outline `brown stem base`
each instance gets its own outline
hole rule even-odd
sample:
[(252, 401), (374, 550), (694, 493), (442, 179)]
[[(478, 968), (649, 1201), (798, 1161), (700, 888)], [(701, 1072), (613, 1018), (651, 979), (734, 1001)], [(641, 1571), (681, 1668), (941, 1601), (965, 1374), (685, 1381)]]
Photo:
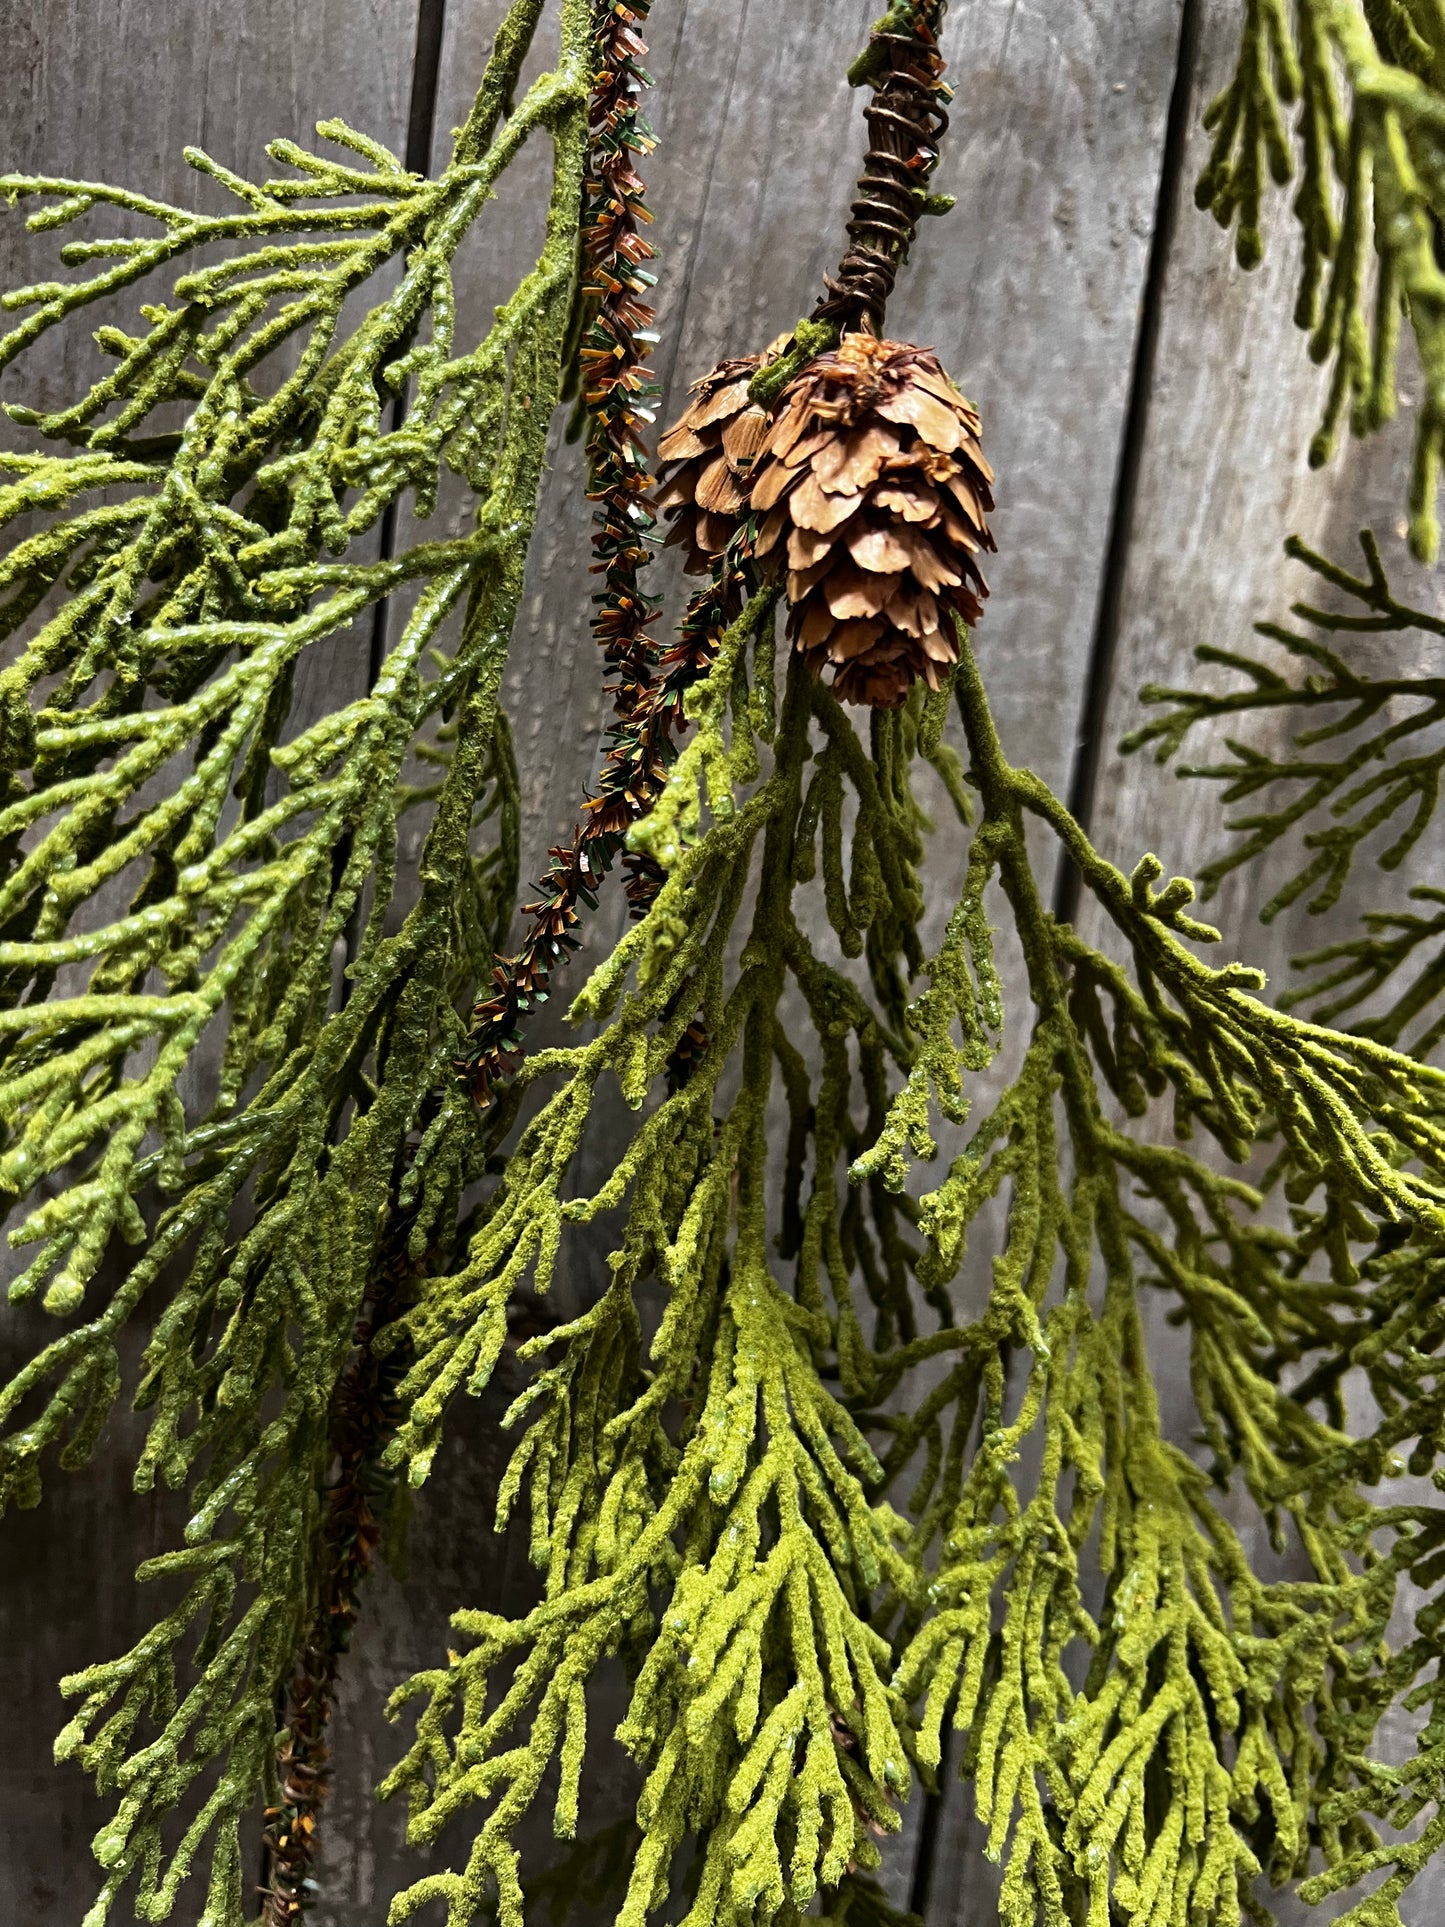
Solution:
[(317, 1896), (313, 1870), (317, 1852), (319, 1815), (330, 1789), (331, 1772), (328, 1733), (339, 1672), (359, 1610), (361, 1585), (373, 1566), (389, 1484), (379, 1462), (398, 1418), (395, 1391), (408, 1362), (404, 1346), (379, 1359), (371, 1345), (372, 1336), (405, 1309), (422, 1266), (406, 1256), (409, 1216), (398, 1223), (374, 1288), (357, 1321), (354, 1354), (334, 1394), (332, 1427), (335, 1473), (327, 1493), (319, 1553), (322, 1574), (310, 1625), (297, 1658), (287, 1697), (285, 1739), (278, 1756), (281, 1802), (267, 1809), (263, 1836), (264, 1866), (260, 1927), (294, 1927)]

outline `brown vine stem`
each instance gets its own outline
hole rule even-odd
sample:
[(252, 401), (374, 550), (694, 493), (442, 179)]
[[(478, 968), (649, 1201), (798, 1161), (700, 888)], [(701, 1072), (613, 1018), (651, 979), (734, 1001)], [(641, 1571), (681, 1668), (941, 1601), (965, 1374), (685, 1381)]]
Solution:
[(834, 321), (846, 332), (859, 329), (881, 334), (886, 306), (924, 212), (943, 212), (950, 203), (932, 203), (926, 191), (950, 120), (945, 106), (952, 94), (942, 78), (945, 69), (938, 42), (947, 0), (901, 0), (873, 27), (868, 45), (848, 74), (852, 85), (870, 84), (874, 93), (864, 113), (870, 141), (847, 225), (849, 244), (835, 276), (825, 278), (826, 295), (815, 311), (815, 319)]
[(373, 1334), (394, 1321), (410, 1301), (426, 1263), (406, 1255), (412, 1214), (406, 1212), (394, 1223), (371, 1296), (358, 1317), (352, 1358), (336, 1389), (332, 1409), (335, 1472), (326, 1495), (317, 1565), (319, 1577), (310, 1620), (289, 1687), (283, 1741), (277, 1758), (282, 1799), (266, 1812), (262, 1927), (290, 1927), (301, 1918), (316, 1893), (312, 1873), (318, 1842), (318, 1818), (330, 1788), (329, 1728), (338, 1676), (358, 1613), (360, 1589), (374, 1563), (390, 1479), (378, 1462), (396, 1424), (395, 1390), (411, 1359), (404, 1345), (379, 1358), (371, 1343)]
[(643, 232), (652, 222), (636, 163), (656, 145), (638, 103), (650, 80), (640, 63), (649, 50), (640, 33), (652, 0), (593, 0), (594, 83), (589, 118), (589, 149), (583, 222), (577, 369), (587, 433), (587, 497), (595, 503), (592, 572), (602, 579), (591, 630), (610, 672), (616, 717), (599, 793), (586, 799), (572, 842), (554, 847), (535, 901), (521, 906), (528, 925), (517, 953), (495, 958), (491, 982), (476, 1005), (465, 1054), (456, 1067), (482, 1109), (521, 1060), (524, 1021), (547, 996), (551, 973), (577, 946), (578, 903), (590, 905), (642, 805), (639, 795), (665, 771), (670, 730), (681, 716), (666, 686), (670, 652), (661, 654), (648, 631), (659, 605), (640, 585), (654, 543), (645, 434), (659, 390), (648, 372), (655, 314), (646, 298), (655, 278), (646, 265), (656, 254)]

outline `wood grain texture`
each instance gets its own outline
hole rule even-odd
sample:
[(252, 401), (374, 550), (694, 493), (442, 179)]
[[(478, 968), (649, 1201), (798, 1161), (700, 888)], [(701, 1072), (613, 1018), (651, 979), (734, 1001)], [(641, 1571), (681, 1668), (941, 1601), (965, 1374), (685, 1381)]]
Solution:
[[(960, 197), (954, 213), (926, 227), (893, 305), (891, 332), (933, 345), (981, 409), (1000, 492), (995, 595), (978, 638), (1007, 751), (1063, 789), (1073, 764), (1121, 457), (1179, 27), (1181, 0), (953, 0), (945, 44), (958, 94), (938, 187)], [(1278, 547), (1290, 528), (1339, 549), (1361, 519), (1394, 526), (1406, 437), (1400, 433), (1311, 478), (1302, 456), (1320, 402), (1319, 378), (1289, 326), (1292, 238), (1280, 203), (1269, 261), (1249, 280), (1233, 269), (1228, 243), (1185, 204), (1171, 251), (1105, 729), (1110, 743), (1135, 721), (1141, 681), (1181, 679), (1195, 640), (1237, 641), (1293, 593)], [(658, 150), (645, 169), (656, 220), (664, 416), (717, 357), (761, 346), (807, 311), (835, 255), (863, 137), (859, 102), (842, 80), (878, 0), (655, 0), (650, 31)], [(178, 158), (188, 140), (239, 166), (259, 162), (261, 141), (337, 112), (396, 147), (405, 139), (417, 4), (394, 0), (0, 0), (7, 73), (0, 108), (3, 164), (124, 178), (179, 194), (197, 184)], [(123, 1648), (148, 1622), (150, 1602), (129, 1580), (134, 1563), (175, 1537), (165, 1506), (129, 1495), (122, 1456), (134, 1430), (121, 1418), (110, 1439), (117, 1455), (49, 1487), (43, 1511), (0, 1523), (0, 1681), (10, 1742), (0, 1763), (0, 1920), (21, 1927), (73, 1927), (95, 1888), (88, 1843), (102, 1813), (78, 1772), (49, 1765), (62, 1669)], [(492, 1503), (508, 1444), (497, 1423), (516, 1384), (508, 1364), (483, 1400), (462, 1402), (414, 1519), (405, 1576), (380, 1571), (369, 1586), (334, 1726), (339, 1770), (322, 1853), (316, 1927), (380, 1927), (390, 1895), (427, 1863), (402, 1843), (403, 1814), (370, 1796), (403, 1742), (380, 1711), (392, 1687), (445, 1651), (448, 1613), (463, 1604), (515, 1609), (535, 1583), (518, 1546), (491, 1536)], [(581, 457), (558, 423), (506, 693), (523, 779), (525, 874), (537, 875), (549, 843), (568, 833), (595, 760), (607, 699), (587, 628), (589, 508), (580, 496)], [(1108, 761), (1093, 824), (1102, 848), (1129, 864), (1146, 842), (1184, 871), (1219, 847), (1213, 806), (1148, 763)], [(548, 154), (540, 141), (504, 181), (460, 259), (459, 339), (480, 332), (536, 251)], [(963, 1787), (951, 1783), (939, 1810), (928, 1927), (982, 1927), (996, 1919), (995, 1888)], [(468, 107), (502, 0), (448, 0), (433, 165)], [(1277, 970), (1299, 939), (1294, 924), (1254, 925), (1255, 878), (1226, 888), (1216, 907), (1233, 945)], [(362, 659), (339, 646), (314, 658), (298, 697), (298, 726), (358, 686)], [(1194, 113), (1223, 76), (1238, 0), (1208, 0)], [(24, 379), (26, 400), (66, 392), (79, 374), (83, 329)], [(936, 937), (963, 873), (960, 839), (941, 833), (929, 862)], [(908, 1899), (922, 1803), (914, 1803), (904, 1837), (887, 1850), (886, 1885)], [(0, 225), (0, 275), (11, 285), (43, 257), (13, 220)], [(589, 1825), (626, 1812), (636, 1788), (611, 1754)], [(574, 1305), (595, 1290), (606, 1242), (580, 1252), (556, 1290)], [(473, 505), (453, 492), (421, 532), (438, 536), (465, 525)], [(593, 925), (598, 954), (622, 927), (621, 891), (612, 889)], [(1445, 1884), (1418, 1887), (1412, 1923), (1439, 1917)], [(980, 1242), (967, 1292), (981, 1291), (991, 1253)], [(681, 584), (668, 562), (655, 571), (677, 613)], [(30, 1333), (0, 1322), (0, 1352)]]

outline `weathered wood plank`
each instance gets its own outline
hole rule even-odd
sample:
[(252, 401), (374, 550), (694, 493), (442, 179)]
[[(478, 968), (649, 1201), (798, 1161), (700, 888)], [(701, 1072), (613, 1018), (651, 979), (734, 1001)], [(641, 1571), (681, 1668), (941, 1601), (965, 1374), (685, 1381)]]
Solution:
[[(1438, 583), (1406, 559), (1402, 516), (1409, 459), (1408, 372), (1405, 377), (1407, 415), (1397, 427), (1364, 444), (1347, 440), (1329, 468), (1311, 473), (1304, 458), (1323, 403), (1325, 381), (1290, 322), (1296, 284), (1297, 242), (1285, 195), (1272, 203), (1266, 261), (1257, 273), (1245, 276), (1233, 261), (1232, 242), (1192, 207), (1192, 185), (1208, 147), (1198, 117), (1226, 77), (1238, 44), (1239, 10), (1234, 0), (1206, 0), (1190, 118), (1192, 132), (1164, 285), (1156, 375), (1149, 404), (1103, 736), (1103, 759), (1090, 828), (1100, 849), (1127, 870), (1147, 848), (1158, 853), (1170, 873), (1193, 874), (1228, 844), (1216, 786), (1176, 779), (1144, 758), (1119, 759), (1117, 740), (1146, 717), (1137, 692), (1148, 681), (1179, 686), (1218, 676), (1192, 661), (1198, 643), (1249, 650), (1255, 620), (1280, 617), (1313, 580), (1280, 552), (1290, 532), (1351, 565), (1357, 560), (1356, 530), (1370, 525), (1379, 537), (1394, 579), (1432, 603)], [(1297, 905), (1266, 927), (1257, 912), (1300, 864), (1297, 838), (1225, 881), (1205, 913), (1223, 931), (1223, 950), (1266, 968), (1276, 993), (1289, 985), (1291, 956), (1354, 932), (1361, 909), (1402, 898), (1411, 876), (1382, 879), (1362, 863), (1337, 909), (1320, 919)], [(1191, 1410), (1183, 1345), (1156, 1304), (1148, 1307), (1164, 1411)], [(1411, 1888), (1401, 1912), (1414, 1927), (1439, 1919), (1445, 1900), (1445, 1870), (1437, 1864)], [(1287, 729), (1253, 720), (1231, 731), (1262, 747), (1285, 748)], [(1376, 667), (1400, 657), (1398, 643), (1349, 639), (1345, 647)], [(1265, 1534), (1245, 1506), (1236, 1520), (1251, 1555), (1268, 1558)], [(1191, 738), (1187, 760), (1205, 762), (1223, 747), (1223, 730)], [(1417, 853), (1416, 873), (1439, 872), (1439, 829)], [(1284, 1899), (1279, 1918), (1300, 1927), (1322, 1916)], [(1086, 913), (1081, 926), (1097, 941), (1101, 919)], [(1403, 1727), (1392, 1743), (1409, 1748)]]
[[(246, 173), (268, 168), (262, 143), (281, 134), (308, 144), (316, 119), (337, 114), (396, 148), (405, 142), (417, 0), (256, 0), (240, 9), (220, 0), (109, 0), (0, 0), (0, 43), (5, 49), (4, 87), (0, 95), (0, 167), (129, 182), (177, 199), (206, 204), (215, 187), (186, 166), (180, 150), (191, 142)], [(185, 1513), (175, 1501), (138, 1498), (129, 1491), (129, 1469), (142, 1432), (124, 1412), (112, 1422), (90, 1469), (52, 1477), (41, 1510), (0, 1521), (0, 1687), (6, 1743), (0, 1763), (0, 1917), (18, 1927), (73, 1927), (93, 1899), (97, 1881), (89, 1843), (112, 1803), (96, 1801), (79, 1769), (52, 1765), (51, 1744), (67, 1713), (55, 1684), (63, 1672), (125, 1650), (151, 1624), (157, 1601), (131, 1578), (138, 1560), (176, 1544)], [(90, 351), (84, 324), (50, 338), (5, 377), (5, 398), (48, 403), (73, 396)], [(298, 675), (296, 713), (302, 724), (365, 682), (365, 638), (314, 651)], [(21, 213), (0, 220), (0, 278), (7, 287), (54, 270), (55, 236), (26, 236)], [(0, 1313), (0, 1350), (6, 1375), (33, 1347), (42, 1315)]]
[[(982, 410), (989, 453), (1000, 473), (994, 594), (976, 641), (1005, 748), (1062, 791), (1068, 784), (1106, 553), (1179, 32), (1179, 6), (1148, 3), (1062, 8), (981, 0), (951, 11), (956, 133), (940, 169), (940, 187), (960, 197), (956, 210), (920, 240), (915, 264), (901, 283), (891, 325), (903, 336), (932, 342)], [(997, 1872), (984, 1857), (970, 1789), (952, 1779), (945, 1788), (928, 1879), (930, 1927), (983, 1927), (997, 1918)], [(1010, 1037), (989, 1088), (1015, 1063), (1027, 1029), (1027, 1001), (1015, 961), (1006, 980)], [(959, 1300), (966, 1308), (982, 1302), (995, 1249), (981, 1224)], [(932, 858), (931, 879), (942, 914), (957, 895), (958, 869), (945, 847)], [(974, 1093), (975, 1117), (983, 1116), (988, 1090)]]
[[(1088, 7), (1070, 22), (997, 2), (954, 7), (948, 35), (961, 92), (940, 186), (959, 195), (959, 209), (925, 234), (898, 296), (895, 331), (933, 342), (982, 406), (1001, 483), (999, 591), (985, 633), (1004, 725), (1017, 749), (1061, 783), (1067, 776), (1102, 562), (1177, 32), (1176, 6)], [(646, 167), (660, 253), (658, 368), (674, 413), (687, 383), (721, 356), (761, 345), (807, 310), (835, 253), (862, 142), (861, 116), (841, 77), (873, 10), (811, 1), (783, 12), (715, 0), (671, 10), (663, 0), (650, 23), (657, 90), (647, 105), (661, 143)], [(583, 570), (591, 514), (580, 492), (580, 452), (557, 433), (507, 691), (523, 776), (527, 863), (534, 874), (550, 841), (566, 834), (595, 763), (606, 698), (586, 627), (590, 588)], [(338, 1718), (338, 1753), (384, 1763), (399, 1742), (380, 1725), (375, 1708), (396, 1678), (437, 1658), (436, 1620), (447, 1604), (476, 1603), (467, 1590), (440, 1598), (464, 1573), (462, 1549), (429, 1547), (416, 1534), (413, 1592), (377, 1591), (357, 1632), (351, 1690)], [(546, 157), (542, 150), (509, 175), (472, 248), (473, 278), (459, 305), (475, 331), (524, 267), (537, 235), (536, 198)], [(320, 1920), (341, 1927), (348, 1904), (374, 1904), (421, 1863), (398, 1849), (398, 1816), (380, 1815), (371, 1827), (350, 1803), (347, 1824), (332, 1832)], [(950, 1851), (935, 1884), (938, 1920), (973, 1921), (982, 1883), (955, 1789), (944, 1820)], [(460, 120), (488, 22), (450, 12), (438, 130)], [(945, 835), (931, 866), (942, 916), (959, 879), (960, 851)], [(901, 1901), (909, 1890), (917, 1806), (906, 1838), (888, 1850), (887, 1884)], [(596, 951), (622, 927), (620, 892), (614, 891), (593, 925)], [(615, 1811), (625, 1812), (636, 1792), (626, 1773), (614, 1779)], [(486, 1518), (473, 1518), (474, 1560), (486, 1560)], [(660, 566), (673, 610), (680, 606), (676, 573)], [(501, 1577), (487, 1566), (489, 1605), (500, 1606)], [(456, 499), (437, 516), (470, 517), (470, 504)]]
[[(1058, 10), (1011, 0), (964, 0), (950, 9), (946, 47), (959, 93), (938, 186), (960, 197), (954, 213), (926, 228), (894, 302), (893, 332), (933, 344), (983, 410), (988, 446), (1001, 478), (996, 594), (981, 636), (1009, 748), (1060, 784), (1067, 782), (1104, 556), (1178, 33), (1177, 0)], [(649, 29), (657, 88), (646, 105), (660, 142), (645, 168), (657, 228), (663, 419), (678, 412), (686, 384), (723, 356), (760, 347), (808, 310), (836, 254), (864, 138), (859, 103), (842, 77), (876, 7), (809, 0), (779, 10), (748, 0), (656, 0)], [(584, 570), (591, 512), (580, 495), (581, 455), (558, 428), (506, 691), (522, 771), (527, 874), (536, 875), (548, 844), (570, 832), (583, 787), (594, 772), (607, 699), (587, 626), (590, 588)], [(461, 310), (475, 331), (524, 267), (537, 235), (536, 203), (544, 152), (510, 173), (480, 228)], [(375, 1603), (356, 1635), (356, 1681), (371, 1673), (375, 1690), (348, 1704), (361, 1752), (389, 1759), (400, 1742), (377, 1723), (374, 1707), (398, 1671), (436, 1662), (436, 1637), (396, 1599)], [(932, 1917), (962, 1927), (988, 1917), (985, 1869), (957, 1787), (948, 1796)], [(450, 10), (438, 130), (460, 120), (488, 22)], [(938, 934), (962, 876), (960, 840), (943, 831), (930, 861)], [(905, 1838), (886, 1848), (889, 1891), (906, 1901), (921, 1804), (913, 1805)], [(614, 888), (591, 925), (594, 955), (622, 928), (621, 892)], [(656, 569), (675, 619), (683, 591), (669, 559)], [(631, 1776), (608, 1765), (619, 1813), (636, 1797)], [(368, 1838), (379, 1863), (392, 1851), (384, 1815)], [(456, 498), (436, 515), (449, 530), (473, 511)], [(968, 1294), (984, 1288), (990, 1254), (980, 1251)], [(586, 1258), (560, 1288), (589, 1290)]]

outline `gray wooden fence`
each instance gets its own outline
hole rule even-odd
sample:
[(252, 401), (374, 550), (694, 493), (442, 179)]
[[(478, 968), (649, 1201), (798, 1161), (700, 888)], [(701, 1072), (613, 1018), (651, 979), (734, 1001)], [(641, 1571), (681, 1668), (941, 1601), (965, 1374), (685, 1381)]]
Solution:
[[(1197, 642), (1241, 643), (1256, 616), (1281, 612), (1300, 584), (1279, 553), (1287, 531), (1340, 548), (1368, 521), (1396, 563), (1408, 425), (1311, 475), (1302, 456), (1321, 401), (1321, 378), (1288, 322), (1295, 254), (1282, 199), (1266, 266), (1248, 278), (1190, 197), (1203, 146), (1198, 119), (1230, 60), (1241, 0), (953, 0), (946, 41), (958, 97), (939, 184), (959, 206), (925, 233), (890, 314), (893, 333), (933, 344), (980, 407), (1001, 486), (994, 596), (979, 639), (1007, 750), (1085, 806), (1098, 841), (1128, 867), (1146, 846), (1186, 872), (1219, 847), (1217, 817), (1169, 773), (1113, 754), (1145, 679), (1181, 680)], [(196, 190), (180, 152), (190, 142), (249, 172), (271, 136), (306, 138), (315, 119), (336, 114), (416, 158), (441, 155), (466, 106), (501, 6), (489, 0), (0, 0), (0, 166), (128, 181), (176, 198)], [(659, 370), (670, 400), (719, 356), (756, 347), (805, 312), (837, 242), (862, 138), (858, 103), (841, 78), (878, 0), (654, 0), (651, 114), (661, 143), (647, 169), (662, 258)], [(51, 1741), (64, 1716), (55, 1681), (76, 1664), (124, 1649), (149, 1621), (134, 1564), (174, 1540), (175, 1505), (129, 1492), (122, 1451), (103, 1451), (89, 1470), (52, 1481), (42, 1509), (0, 1523), (0, 1922), (6, 1927), (78, 1927), (94, 1890), (89, 1841), (102, 1815), (77, 1769), (52, 1766)], [(390, 1893), (417, 1870), (395, 1809), (375, 1807), (370, 1791), (399, 1744), (377, 1711), (390, 1685), (437, 1658), (451, 1608), (517, 1597), (520, 1559), (486, 1531), (502, 1451), (493, 1398), (458, 1413), (444, 1457), (418, 1507), (409, 1572), (372, 1583), (337, 1719), (338, 1782), (330, 1812), (318, 1927), (380, 1927)], [(585, 508), (559, 437), (508, 688), (525, 788), (528, 863), (565, 831), (593, 761), (604, 707), (594, 650), (586, 641)], [(993, 1881), (957, 1786), (930, 1819), (929, 1927), (981, 1927), (996, 1917)], [(537, 222), (525, 179), (508, 177), (503, 203), (471, 246), (469, 300), (476, 315), (510, 283)], [(1253, 917), (1258, 880), (1227, 888), (1218, 908), (1231, 945), (1279, 975), (1306, 934), (1287, 918), (1263, 931)], [(57, 340), (6, 388), (33, 401), (67, 393), (75, 346)], [(302, 702), (331, 702), (364, 673), (342, 646), (313, 667)], [(14, 217), (0, 227), (3, 283), (30, 277), (41, 257)], [(919, 1892), (917, 1822), (890, 1852), (888, 1884), (901, 1899)], [(1445, 1881), (1420, 1882), (1406, 1906), (1412, 1927), (1442, 1918)], [(951, 901), (960, 859), (945, 846), (933, 859), (938, 902)], [(27, 1339), (13, 1312), (0, 1317), (0, 1364)]]

